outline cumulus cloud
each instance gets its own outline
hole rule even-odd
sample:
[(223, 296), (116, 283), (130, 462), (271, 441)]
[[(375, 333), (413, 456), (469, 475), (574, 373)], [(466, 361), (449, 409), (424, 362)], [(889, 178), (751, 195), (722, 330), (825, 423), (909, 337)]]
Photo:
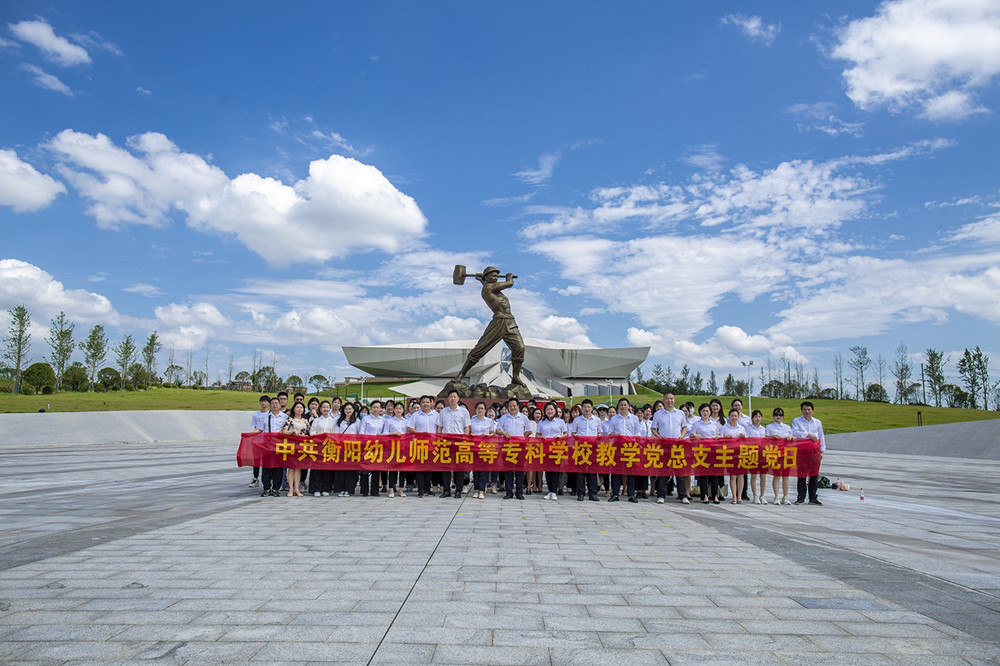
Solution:
[(115, 325), (119, 320), (119, 316), (107, 298), (99, 294), (80, 289), (67, 289), (50, 274), (35, 265), (16, 259), (1, 259), (0, 264), (0, 311), (21, 303), (25, 304), (35, 323), (46, 323), (61, 311), (65, 311), (69, 319), (80, 324), (98, 323)]
[(14, 211), (19, 213), (39, 210), (48, 206), (58, 195), (66, 192), (65, 186), (47, 175), (39, 172), (31, 165), (21, 160), (15, 151), (0, 149), (0, 205), (12, 207)]
[(539, 158), (537, 168), (528, 168), (515, 172), (513, 175), (520, 180), (531, 185), (542, 185), (550, 180), (557, 165), (561, 158), (561, 151), (544, 152)]
[(120, 228), (133, 224), (164, 226), (175, 211), (182, 213), (191, 228), (238, 238), (246, 247), (279, 267), (298, 262), (322, 262), (354, 252), (374, 249), (395, 252), (405, 243), (423, 234), (427, 222), (414, 200), (396, 189), (375, 167), (337, 155), (309, 163), (309, 175), (289, 186), (273, 178), (247, 173), (231, 178), (201, 157), (181, 150), (163, 134), (147, 133), (130, 137), (122, 149), (101, 133), (94, 136), (65, 129), (46, 145), (61, 161), (59, 172), (85, 198), (92, 202), (88, 211), (102, 228)]
[(974, 99), (975, 92), (988, 85), (1000, 70), (1000, 6), (993, 0), (896, 0), (883, 3), (874, 16), (852, 21), (841, 30), (830, 55), (850, 63), (843, 73), (849, 98), (862, 109), (886, 108), (896, 112), (912, 107), (920, 108), (922, 115), (932, 120), (960, 120), (985, 111)]
[(45, 58), (64, 67), (89, 64), (91, 59), (86, 49), (56, 34), (52, 27), (42, 19), (30, 20), (8, 25), (12, 33), (19, 39), (35, 46), (41, 50)]
[(204, 302), (197, 302), (192, 305), (173, 303), (155, 308), (154, 312), (157, 328), (166, 344), (172, 343), (179, 348), (194, 349), (203, 347), (208, 340), (220, 338), (219, 332), (231, 328), (234, 324), (221, 313), (215, 305)]
[(770, 46), (774, 41), (781, 30), (781, 23), (769, 24), (765, 23), (761, 17), (755, 15), (749, 16), (741, 14), (731, 14), (723, 17), (721, 21), (722, 25), (731, 25), (737, 27), (751, 41)]
[(21, 69), (33, 75), (35, 83), (38, 87), (56, 92), (71, 97), (74, 95), (72, 89), (57, 77), (34, 65), (26, 64), (22, 64)]

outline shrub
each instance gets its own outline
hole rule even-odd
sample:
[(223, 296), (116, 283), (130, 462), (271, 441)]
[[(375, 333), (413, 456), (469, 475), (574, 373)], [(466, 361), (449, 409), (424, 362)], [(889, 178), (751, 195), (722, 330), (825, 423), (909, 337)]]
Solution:
[(47, 385), (42, 388), (42, 394), (45, 395), (49, 395), (53, 394), (54, 390), (52, 386), (48, 385)]
[(97, 393), (102, 393), (106, 392), (106, 391), (105, 387), (101, 384), (95, 384), (94, 388), (94, 392)]

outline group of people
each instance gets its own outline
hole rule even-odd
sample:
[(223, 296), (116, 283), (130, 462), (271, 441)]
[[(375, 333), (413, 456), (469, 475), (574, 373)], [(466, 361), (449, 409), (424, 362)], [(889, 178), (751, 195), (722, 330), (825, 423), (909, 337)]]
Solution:
[[(295, 393), (290, 407), (287, 393), (260, 397), (260, 409), (252, 418), (251, 431), (305, 436), (330, 433), (365, 435), (396, 435), (406, 433), (444, 433), (482, 436), (558, 438), (572, 435), (589, 437), (613, 434), (635, 437), (710, 439), (740, 437), (789, 439), (808, 438), (819, 443), (821, 455), (826, 449), (822, 423), (813, 416), (814, 406), (809, 400), (800, 404), (801, 415), (786, 424), (782, 407), (772, 410), (773, 422), (764, 426), (760, 409), (745, 415), (741, 399), (734, 399), (727, 413), (718, 397), (696, 407), (691, 401), (677, 407), (674, 394), (668, 393), (651, 405), (636, 406), (623, 396), (613, 409), (606, 405), (595, 406), (589, 398), (568, 408), (549, 400), (543, 408), (511, 398), (502, 403), (477, 402), (471, 415), (454, 390), (443, 400), (427, 395), (406, 401), (376, 400), (367, 405), (335, 397), (325, 401)], [(601, 492), (609, 502), (619, 502), (623, 489), (628, 502), (636, 503), (652, 494), (660, 505), (675, 494), (680, 503), (691, 504), (694, 489), (689, 476), (649, 476), (529, 471), (500, 473), (472, 470), (473, 497), (483, 500), (487, 493), (504, 492), (503, 499), (524, 499), (526, 494), (546, 492), (545, 499), (555, 501), (564, 494), (575, 494), (578, 501), (599, 501)], [(254, 468), (250, 488), (262, 488), (261, 496), (302, 496), (307, 492), (317, 497), (361, 495), (403, 497), (409, 489), (421, 497), (440, 492), (440, 497), (465, 497), (466, 472), (414, 472), (298, 469), (292, 463), (286, 468)], [(732, 504), (766, 504), (766, 474), (730, 475), (729, 488)], [(726, 491), (724, 476), (696, 476), (700, 502), (720, 504)], [(821, 505), (817, 492), (819, 475), (798, 478), (796, 504)], [(789, 504), (789, 477), (772, 477), (773, 504)]]

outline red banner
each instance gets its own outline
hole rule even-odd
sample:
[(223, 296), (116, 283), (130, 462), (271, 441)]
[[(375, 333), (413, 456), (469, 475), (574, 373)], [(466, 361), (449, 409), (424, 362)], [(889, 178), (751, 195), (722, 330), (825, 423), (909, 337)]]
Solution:
[(237, 465), (277, 468), (418, 471), (525, 471), (530, 470), (663, 476), (712, 475), (765, 473), (777, 476), (803, 477), (818, 474), (821, 456), (818, 443), (809, 439), (783, 440), (763, 438), (715, 439), (679, 439), (631, 438), (622, 436), (543, 438), (512, 438), (421, 433), (386, 436), (369, 436), (330, 434), (302, 437), (271, 433), (244, 433), (237, 454)]

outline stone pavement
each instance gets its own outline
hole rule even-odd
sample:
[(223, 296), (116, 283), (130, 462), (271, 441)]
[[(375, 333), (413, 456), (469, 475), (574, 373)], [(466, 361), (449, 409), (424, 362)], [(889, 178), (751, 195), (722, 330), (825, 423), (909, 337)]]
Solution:
[(809, 662), (934, 664), (1000, 663), (1000, 505), (995, 494), (1000, 462), (849, 452), (828, 452), (823, 473), (852, 483), (852, 492), (820, 491), (825, 506), (714, 506), (643, 503), (546, 502), (538, 494), (518, 501), (424, 498), (262, 498), (246, 487), (250, 471), (234, 467), (235, 441), (25, 446), (0, 443), (0, 647), (1, 663), (290, 663), (489, 664), (798, 663)]

